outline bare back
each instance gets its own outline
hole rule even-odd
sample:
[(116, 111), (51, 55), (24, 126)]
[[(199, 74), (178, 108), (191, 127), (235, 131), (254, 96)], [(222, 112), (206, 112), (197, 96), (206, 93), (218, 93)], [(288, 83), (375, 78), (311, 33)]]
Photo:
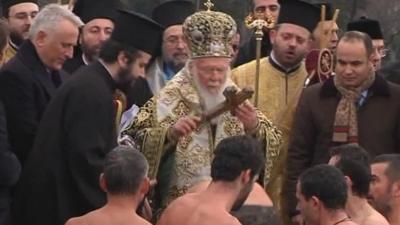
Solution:
[(196, 193), (194, 194), (188, 194), (178, 199), (171, 203), (169, 207), (165, 210), (160, 219), (157, 225), (241, 225), (239, 221), (228, 212), (224, 209), (216, 208), (212, 200), (204, 199), (201, 194)]
[(99, 209), (88, 213), (80, 217), (71, 218), (67, 221), (65, 225), (151, 225), (151, 224), (139, 216), (133, 211), (131, 213), (127, 213), (122, 211), (118, 212), (119, 211), (109, 210), (106, 206)]

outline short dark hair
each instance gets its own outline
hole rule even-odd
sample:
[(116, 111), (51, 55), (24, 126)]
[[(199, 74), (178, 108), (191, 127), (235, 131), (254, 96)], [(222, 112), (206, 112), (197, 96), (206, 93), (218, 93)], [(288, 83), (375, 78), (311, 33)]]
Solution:
[(380, 163), (387, 163), (388, 165), (387, 170), (386, 168), (385, 174), (388, 178), (390, 182), (395, 182), (400, 180), (400, 154), (383, 154), (376, 157), (372, 160), (371, 164)]
[(324, 204), (325, 208), (331, 210), (344, 209), (347, 199), (347, 188), (344, 176), (342, 172), (338, 169), (332, 166), (325, 164), (321, 164), (308, 169), (301, 174), (299, 178), (299, 181), (301, 189), (301, 193), (305, 198), (307, 200), (314, 196), (318, 198)]
[(118, 56), (120, 52), (124, 52), (130, 59), (131, 61), (135, 61), (135, 60), (138, 56), (139, 50), (131, 46), (129, 46), (118, 41), (109, 38), (103, 45), (100, 51), (99, 56), (104, 62), (109, 63), (113, 63), (117, 61)]
[(368, 57), (372, 55), (373, 53), (373, 47), (372, 40), (369, 36), (368, 34), (362, 32), (356, 31), (349, 31), (345, 33), (344, 34), (340, 39), (338, 43), (342, 42), (346, 42), (361, 41), (364, 45)]
[(115, 148), (107, 154), (104, 163), (104, 178), (106, 182), (107, 188), (107, 192), (113, 195), (130, 194), (135, 194), (138, 190), (142, 181), (144, 180), (147, 175), (148, 168), (148, 164), (144, 156), (137, 150), (133, 148), (126, 146), (120, 146)]
[(371, 180), (371, 169), (369, 163), (369, 156), (365, 149), (358, 145), (354, 144), (348, 144), (344, 145), (338, 146), (331, 149), (331, 155), (340, 157), (335, 166), (336, 167), (341, 170), (344, 175), (349, 177), (352, 181), (352, 192), (360, 197), (367, 197), (369, 193), (369, 187)]
[(244, 135), (239, 136), (235, 136), (227, 138), (223, 140), (218, 144), (214, 153), (214, 158), (212, 162), (211, 169), (211, 176), (214, 181), (232, 181), (236, 179), (244, 170), (250, 169), (252, 178), (253, 177), (258, 174), (259, 174), (264, 165), (265, 159), (264, 155), (261, 149), (261, 145), (257, 140), (252, 137)]

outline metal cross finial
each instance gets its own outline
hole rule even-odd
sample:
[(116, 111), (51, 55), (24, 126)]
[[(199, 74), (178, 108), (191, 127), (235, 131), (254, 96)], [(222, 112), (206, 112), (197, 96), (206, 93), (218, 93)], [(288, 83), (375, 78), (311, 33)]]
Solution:
[(211, 1), (212, 0), (207, 0), (207, 2), (203, 4), (207, 7), (207, 11), (211, 11), (211, 8), (215, 6), (214, 5)]

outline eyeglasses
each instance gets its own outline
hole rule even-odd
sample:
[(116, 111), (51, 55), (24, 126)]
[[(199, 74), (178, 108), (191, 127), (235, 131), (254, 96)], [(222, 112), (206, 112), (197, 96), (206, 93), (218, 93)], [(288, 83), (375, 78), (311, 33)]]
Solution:
[(387, 53), (388, 55), (390, 49), (388, 49), (383, 47), (379, 47), (377, 48), (373, 48), (373, 51), (378, 53), (381, 57), (383, 57), (387, 56)]
[(38, 12), (35, 11), (35, 12), (28, 13), (24, 12), (18, 13), (12, 16), (9, 16), (15, 18), (19, 20), (25, 20), (29, 18), (30, 17), (32, 19), (34, 19), (36, 16)]
[(163, 40), (163, 41), (169, 45), (174, 46), (175, 46), (180, 42), (184, 43), (184, 44), (186, 43), (183, 38), (177, 37), (170, 37)]

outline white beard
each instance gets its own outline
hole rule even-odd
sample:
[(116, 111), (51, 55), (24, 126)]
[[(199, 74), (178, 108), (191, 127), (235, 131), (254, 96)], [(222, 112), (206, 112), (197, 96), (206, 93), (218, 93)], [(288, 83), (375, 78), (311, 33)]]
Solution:
[[(202, 106), (203, 112), (208, 112), (211, 110), (216, 109), (214, 108), (223, 102), (224, 102), (226, 98), (223, 94), (223, 92), (228, 85), (229, 83), (227, 78), (225, 82), (221, 87), (217, 94), (212, 93), (205, 87), (201, 84), (196, 74), (192, 74), (194, 82), (195, 87), (196, 86)], [(220, 116), (213, 118), (211, 121), (212, 124), (217, 124), (219, 117)]]

